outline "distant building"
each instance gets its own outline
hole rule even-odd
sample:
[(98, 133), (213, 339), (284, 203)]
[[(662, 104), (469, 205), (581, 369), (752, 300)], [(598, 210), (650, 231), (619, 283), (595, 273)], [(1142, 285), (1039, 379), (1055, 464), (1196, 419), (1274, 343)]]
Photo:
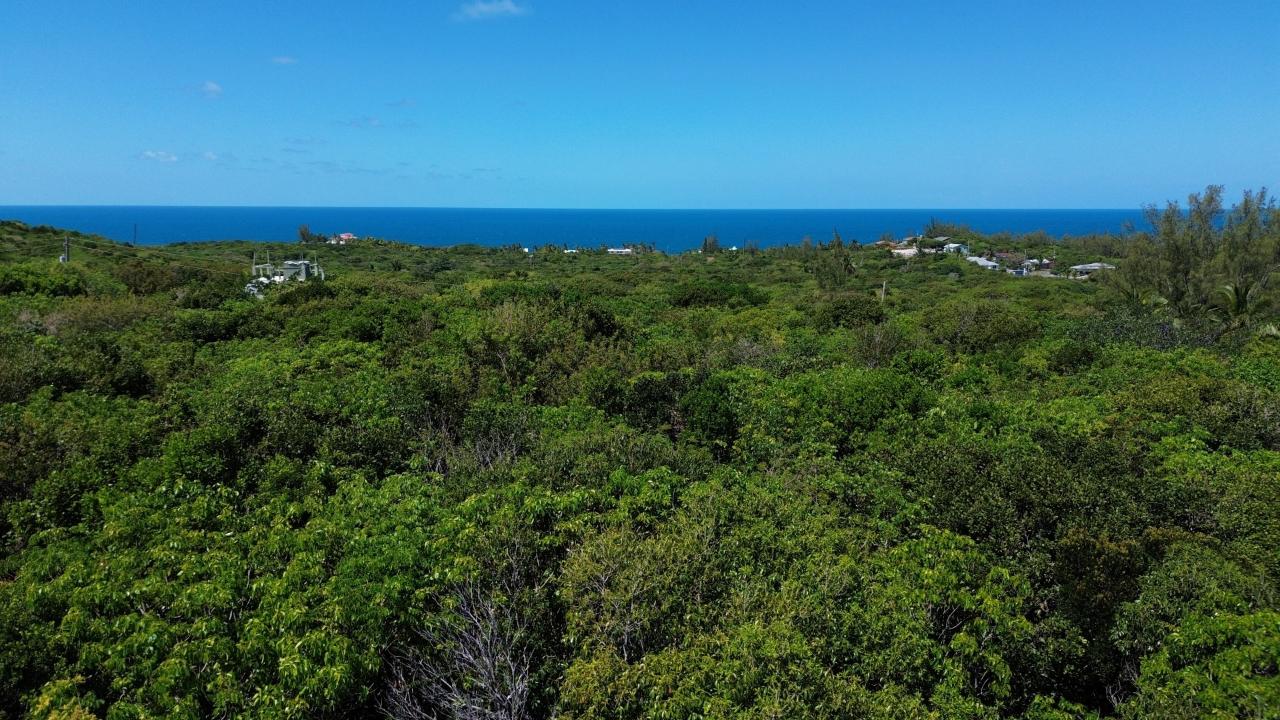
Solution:
[(630, 255), (634, 254), (634, 250), (631, 248), (608, 248), (607, 253), (611, 255)]
[(1099, 262), (1091, 263), (1073, 266), (1069, 268), (1071, 275), (1078, 277), (1088, 277), (1093, 273), (1098, 271), (1115, 269), (1115, 266), (1105, 263)]
[[(968, 246), (962, 243), (947, 243), (942, 248), (943, 252), (948, 253), (960, 253), (958, 254), (968, 255), (969, 251)], [(943, 240), (948, 238), (939, 238)]]
[(975, 264), (985, 269), (992, 270), (999, 269), (1000, 265), (995, 262), (982, 257), (972, 256), (967, 256), (965, 259), (970, 262)]
[(328, 240), (328, 244), (344, 245), (357, 239), (357, 236), (352, 233), (346, 232), (348, 233), (342, 233), (332, 237)]
[(915, 247), (907, 247), (905, 248), (896, 248), (891, 250), (891, 252), (894, 256), (899, 257), (907, 258), (916, 256), (920, 251)]
[(288, 260), (277, 266), (268, 261), (263, 263), (258, 263), (256, 253), (251, 268), (251, 273), (254, 277), (245, 287), (245, 293), (261, 298), (263, 289), (272, 284), (279, 284), (292, 281), (307, 281), (313, 279), (323, 280), (325, 276), (323, 268), (313, 261), (302, 259)]
[(297, 280), (304, 281), (314, 278), (324, 279), (323, 269), (310, 261), (300, 259), (298, 260), (289, 260), (284, 262), (278, 272), (283, 281)]

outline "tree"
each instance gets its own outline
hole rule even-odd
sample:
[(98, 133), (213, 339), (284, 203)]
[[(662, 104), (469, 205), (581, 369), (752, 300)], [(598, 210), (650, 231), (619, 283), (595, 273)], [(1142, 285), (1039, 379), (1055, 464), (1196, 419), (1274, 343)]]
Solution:
[(435, 720), (443, 716), (460, 720), (523, 720), (528, 717), (532, 659), (526, 644), (527, 622), (512, 605), (513, 599), (499, 599), (493, 590), (484, 589), (473, 581), (458, 588), (452, 595), (452, 607), (444, 616), (418, 631), (426, 647), (403, 649), (394, 654), (390, 663), (390, 684), (383, 700), (384, 711), (394, 720)]
[(1262, 294), (1262, 283), (1245, 280), (1238, 284), (1227, 284), (1218, 289), (1215, 298), (1215, 306), (1221, 313), (1221, 332), (1225, 334), (1240, 330), (1247, 330), (1252, 328), (1268, 305), (1268, 301)]

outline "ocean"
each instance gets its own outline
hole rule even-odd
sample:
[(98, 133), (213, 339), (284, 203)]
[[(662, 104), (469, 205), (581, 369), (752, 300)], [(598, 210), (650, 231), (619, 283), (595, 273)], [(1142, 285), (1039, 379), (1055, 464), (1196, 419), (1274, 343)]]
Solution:
[(1041, 230), (1053, 236), (1124, 232), (1125, 226), (1146, 227), (1141, 210), (978, 210), (968, 209), (900, 210), (607, 210), (409, 208), (102, 206), (0, 206), (0, 219), (16, 219), (32, 225), (50, 225), (145, 245), (214, 240), (293, 241), (304, 223), (313, 232), (327, 234), (350, 233), (430, 246), (465, 244), (534, 247), (549, 244), (582, 247), (644, 243), (670, 253), (698, 247), (705, 236), (714, 233), (725, 247), (755, 242), (762, 247), (800, 243), (806, 237), (825, 242), (836, 229), (846, 241), (874, 242), (887, 232), (899, 238), (919, 233), (932, 219), (966, 225), (985, 233), (1003, 232), (1024, 233)]

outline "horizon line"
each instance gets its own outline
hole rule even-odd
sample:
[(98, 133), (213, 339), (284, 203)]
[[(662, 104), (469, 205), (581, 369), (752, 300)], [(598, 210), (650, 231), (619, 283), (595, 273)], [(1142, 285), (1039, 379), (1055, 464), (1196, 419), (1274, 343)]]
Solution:
[(939, 212), (962, 211), (1143, 211), (1155, 204), (1132, 207), (836, 207), (782, 207), (764, 208), (742, 207), (576, 207), (526, 206), (443, 206), (421, 205), (305, 205), (173, 204), (83, 204), (61, 203), (33, 203), (29, 204), (3, 204), (0, 208), (163, 208), (234, 209), (299, 209), (386, 210), (476, 210), (518, 211), (679, 212), (909, 212), (932, 211)]

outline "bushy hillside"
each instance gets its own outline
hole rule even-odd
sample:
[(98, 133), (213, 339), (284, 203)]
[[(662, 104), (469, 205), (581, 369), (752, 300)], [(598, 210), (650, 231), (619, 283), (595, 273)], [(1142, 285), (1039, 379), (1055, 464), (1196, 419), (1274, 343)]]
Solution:
[(257, 299), (243, 292), (255, 244), (230, 243), (134, 248), (75, 234), (71, 262), (59, 265), (63, 233), (5, 223), (0, 244), (0, 716), (60, 717), (732, 718), (1272, 717), (1280, 706), (1280, 350), (1271, 322), (1280, 227), (1273, 205), (1250, 195), (1227, 223), (1197, 216), (1214, 189), (1143, 236), (1054, 240), (964, 235), (974, 250), (1119, 265), (1090, 279), (1010, 276), (941, 252), (899, 258), (880, 248), (830, 243), (748, 252), (618, 257), (547, 249), (430, 249), (380, 243), (314, 249), (328, 280), (278, 284)]

